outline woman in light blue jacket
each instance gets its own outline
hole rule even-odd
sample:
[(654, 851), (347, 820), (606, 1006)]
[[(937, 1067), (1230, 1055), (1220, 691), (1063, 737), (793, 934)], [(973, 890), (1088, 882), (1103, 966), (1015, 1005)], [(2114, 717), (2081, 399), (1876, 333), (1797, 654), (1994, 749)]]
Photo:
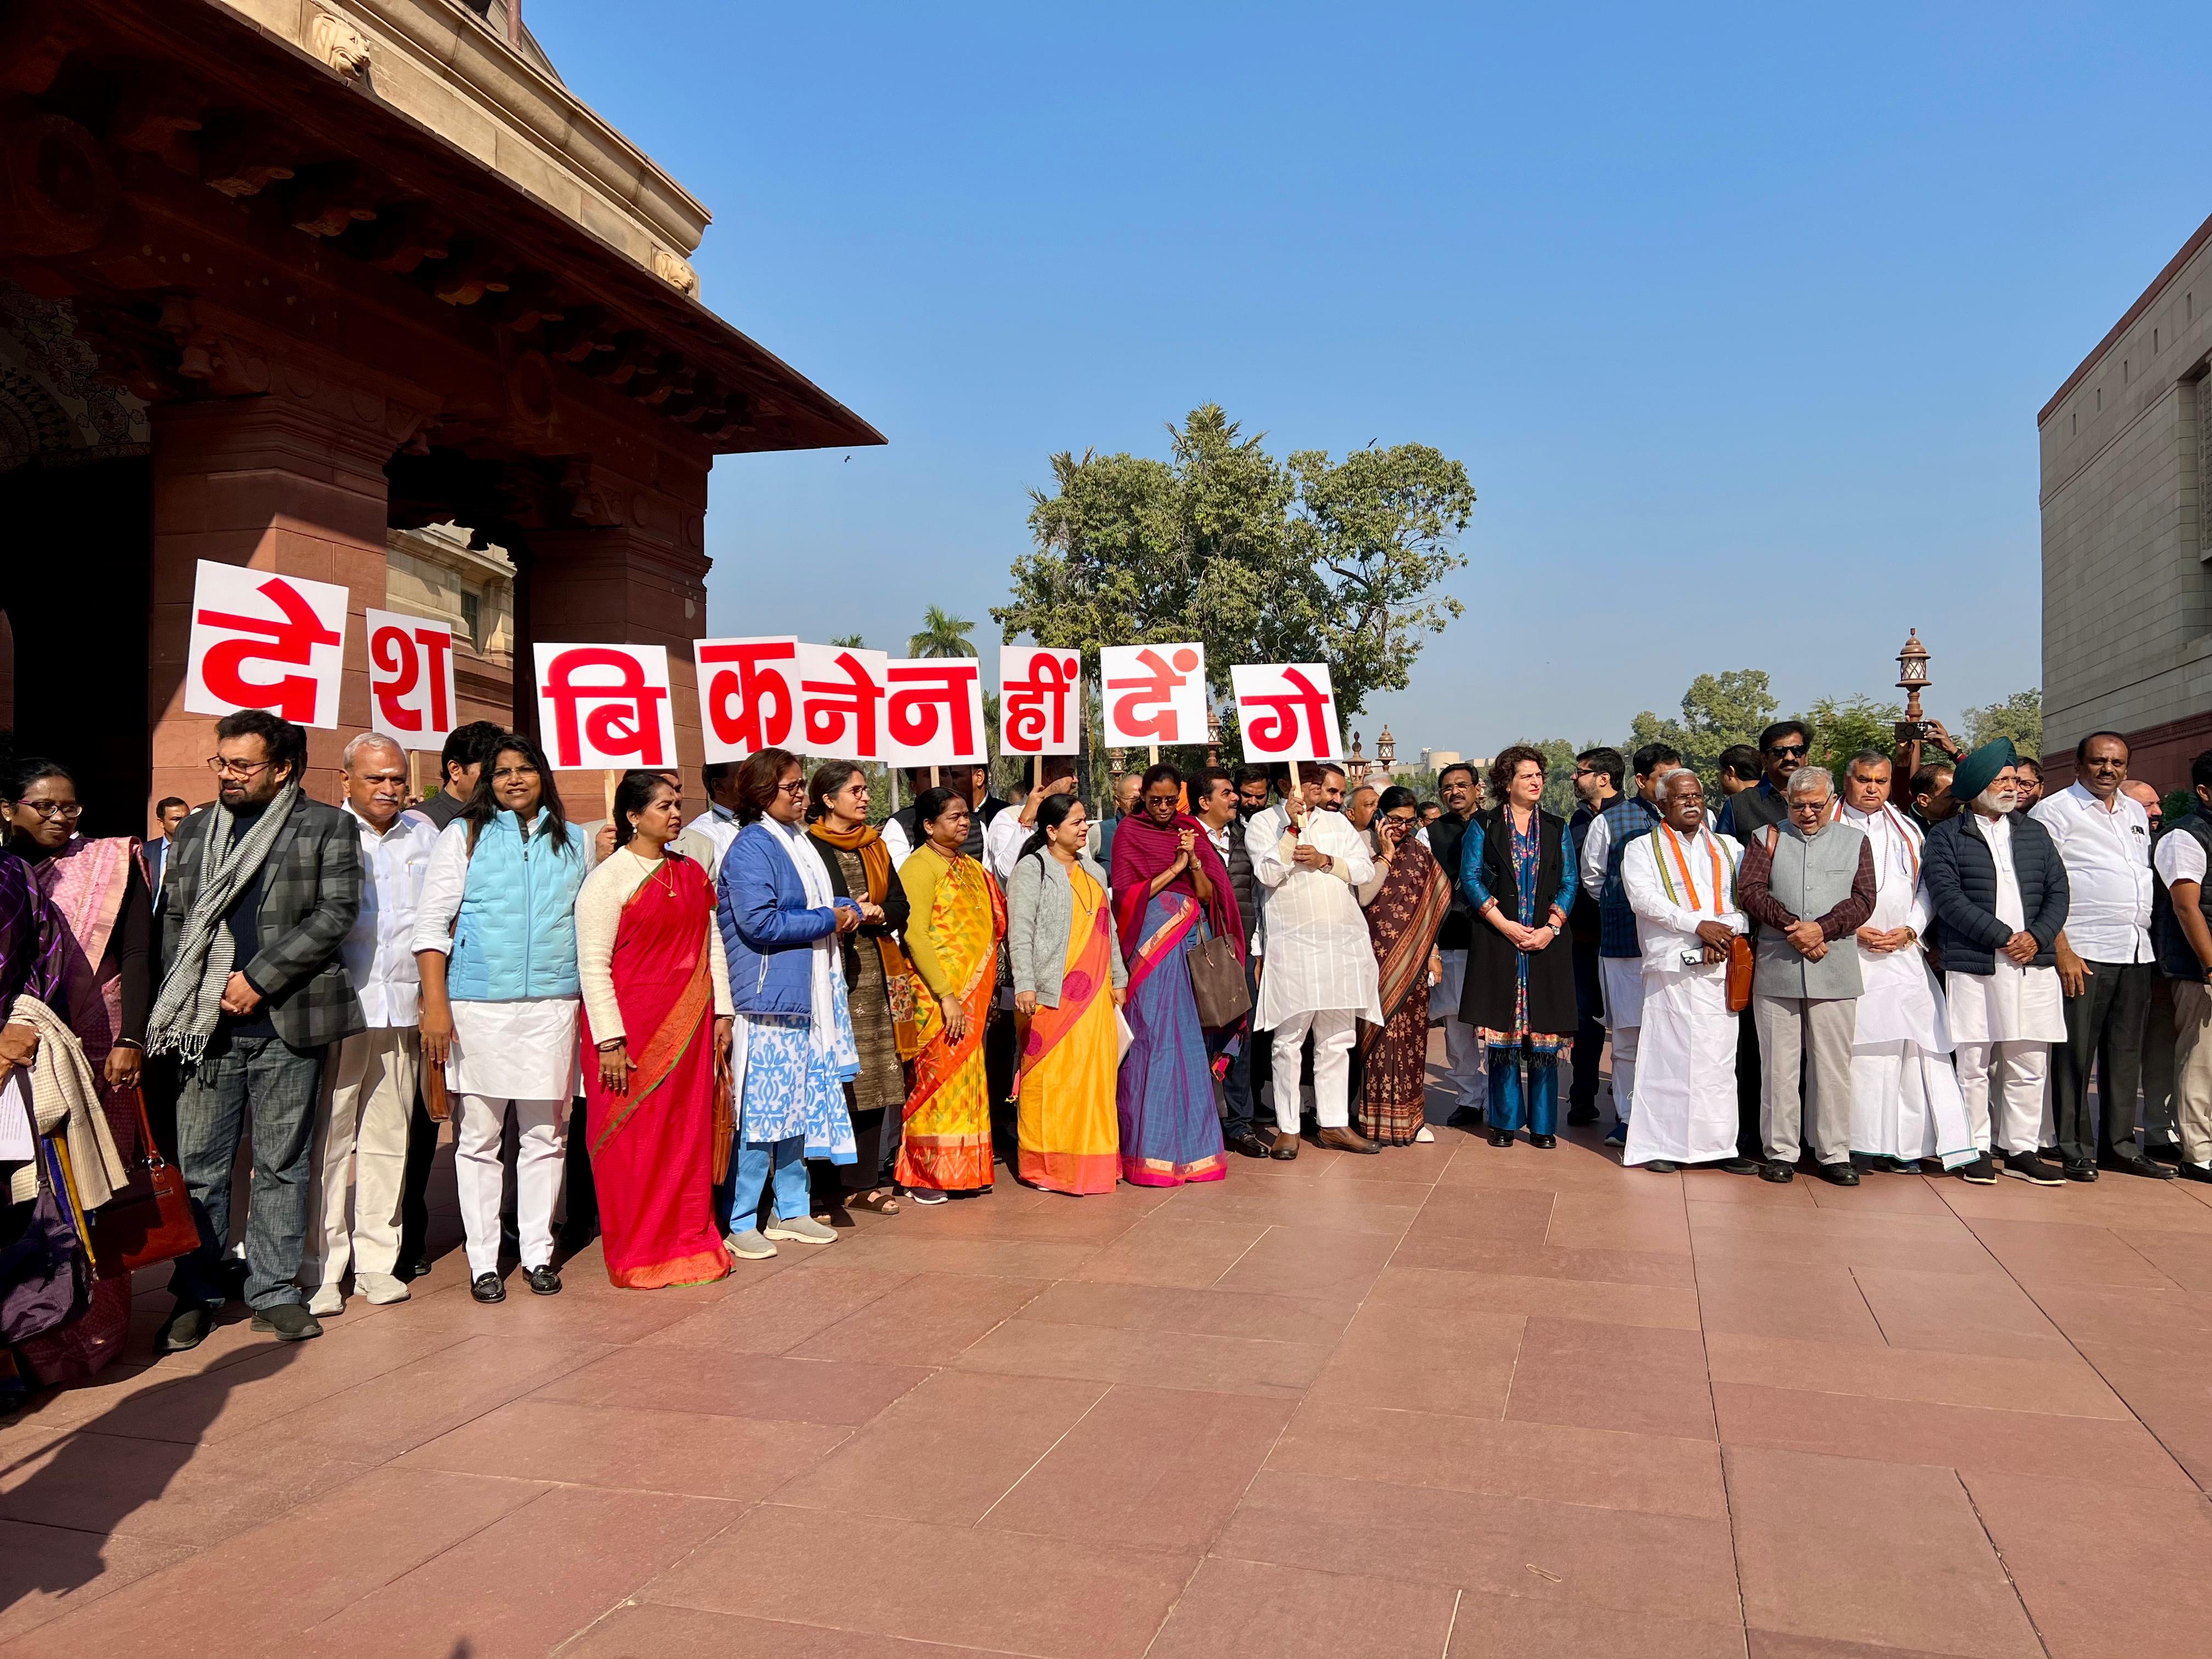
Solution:
[[(749, 757), (738, 769), (737, 815), (744, 826), (724, 858), (717, 902), (736, 1014), (732, 1057), (736, 1122), (735, 1170), (728, 1243), (733, 1255), (754, 1261), (775, 1256), (777, 1239), (814, 1245), (835, 1243), (836, 1234), (809, 1215), (805, 1157), (851, 1164), (858, 1156), (843, 1087), (860, 1071), (836, 936), (883, 917), (877, 906), (834, 896), (826, 868), (804, 830), (805, 788), (800, 762), (784, 750), (769, 748)], [(763, 1225), (762, 1200), (773, 1184), (773, 1212)]]
[(517, 1215), (523, 1275), (533, 1294), (557, 1294), (562, 1284), (553, 1264), (552, 1212), (563, 1175), (566, 1123), (577, 1085), (580, 988), (574, 919), (574, 900), (592, 863), (587, 837), (568, 822), (549, 764), (532, 738), (507, 733), (484, 764), (474, 797), (441, 836), (426, 871), (412, 945), (422, 972), (421, 1032), (426, 1065), (444, 1068), (455, 1118), (456, 1172), (474, 1298), (496, 1304), (506, 1295), (498, 1271), (503, 1186), (500, 1139), (510, 1104), (518, 1120)]

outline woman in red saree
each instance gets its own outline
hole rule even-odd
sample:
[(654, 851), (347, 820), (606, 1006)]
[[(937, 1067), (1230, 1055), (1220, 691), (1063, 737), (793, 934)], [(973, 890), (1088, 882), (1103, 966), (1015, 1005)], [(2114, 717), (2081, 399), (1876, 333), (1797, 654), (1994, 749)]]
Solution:
[[(9, 848), (26, 860), (62, 930), (61, 963), (69, 1022), (101, 1085), (101, 1107), (118, 1152), (136, 1176), (141, 1150), (139, 1090), (143, 1043), (151, 996), (151, 896), (136, 838), (75, 838), (82, 810), (72, 775), (51, 761), (24, 761), (3, 783)], [(102, 1262), (86, 1311), (66, 1324), (21, 1345), (20, 1353), (41, 1386), (83, 1381), (115, 1359), (122, 1351), (131, 1315), (131, 1277)]]
[(732, 1264), (712, 1208), (711, 1189), (732, 1137), (725, 1073), (732, 1026), (726, 961), (711, 884), (698, 864), (669, 848), (683, 827), (680, 795), (665, 773), (626, 773), (615, 797), (617, 847), (586, 878), (576, 902), (576, 935), (587, 1046), (597, 1058), (585, 1066), (587, 1133), (608, 1275), (617, 1287), (650, 1289), (713, 1281), (727, 1274)]

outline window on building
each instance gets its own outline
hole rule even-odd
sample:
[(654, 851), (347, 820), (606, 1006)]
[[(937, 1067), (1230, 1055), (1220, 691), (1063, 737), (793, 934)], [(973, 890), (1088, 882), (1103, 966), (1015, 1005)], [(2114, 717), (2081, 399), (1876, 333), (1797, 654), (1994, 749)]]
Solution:
[(484, 646), (481, 621), (481, 599), (478, 593), (465, 587), (461, 590), (459, 599), (464, 630), (472, 648), (481, 653)]

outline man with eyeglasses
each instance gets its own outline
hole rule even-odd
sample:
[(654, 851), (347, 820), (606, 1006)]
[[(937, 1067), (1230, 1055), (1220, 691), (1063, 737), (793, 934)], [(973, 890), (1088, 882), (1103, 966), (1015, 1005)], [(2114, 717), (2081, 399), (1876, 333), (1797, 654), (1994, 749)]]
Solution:
[(1765, 771), (1756, 786), (1730, 796), (1721, 809), (1715, 831), (1747, 843), (1756, 832), (1787, 821), (1788, 814), (1783, 792), (1790, 775), (1803, 764), (1809, 750), (1809, 733), (1802, 721), (1784, 720), (1770, 724), (1760, 734), (1758, 747)]
[[(2130, 747), (2119, 733), (2098, 731), (2076, 745), (2077, 781), (2033, 806), (2029, 815), (2048, 832), (2065, 871), (2071, 903), (2053, 947), (2064, 1000), (2065, 1039), (2051, 1054), (2051, 1113), (2063, 1173), (2069, 1181), (2092, 1182), (2100, 1170), (2159, 1179), (2172, 1178), (2166, 1167), (2143, 1156), (2137, 1137), (2136, 1105), (2151, 990), (2159, 970), (2150, 935), (2154, 892), (2147, 811), (2124, 790)], [(2098, 1073), (2098, 1112), (2093, 1115), (2087, 1095), (2093, 1065)]]
[(362, 905), (359, 826), (343, 813), (303, 794), (306, 734), (299, 726), (258, 708), (226, 715), (216, 726), (217, 801), (180, 827), (166, 874), (161, 948), (163, 976), (149, 1024), (149, 1053), (178, 1054), (185, 1073), (177, 1109), (179, 1163), (200, 1230), (199, 1249), (176, 1261), (170, 1281), (177, 1306), (155, 1337), (157, 1352), (197, 1347), (227, 1297), (220, 1257), (232, 1226), (232, 1170), (250, 1121), (253, 1175), (245, 1240), (252, 1328), (290, 1342), (322, 1334), (298, 1286), (308, 1215), (311, 1155), (325, 1060), (333, 1046), (366, 1028), (363, 1012), (341, 953)]
[[(1431, 994), (1431, 1015), (1443, 1021), (1446, 1065), (1443, 1088), (1451, 1106), (1448, 1124), (1469, 1129), (1482, 1125), (1486, 1096), (1486, 1048), (1467, 1023), (1459, 1018), (1471, 934), (1471, 917), (1463, 895), (1455, 882), (1453, 897), (1436, 941), (1443, 967), (1441, 980)], [(1480, 789), (1473, 766), (1454, 762), (1439, 773), (1439, 788), (1446, 811), (1427, 830), (1429, 848), (1441, 867), (1452, 873), (1459, 871), (1462, 838), (1480, 804)]]

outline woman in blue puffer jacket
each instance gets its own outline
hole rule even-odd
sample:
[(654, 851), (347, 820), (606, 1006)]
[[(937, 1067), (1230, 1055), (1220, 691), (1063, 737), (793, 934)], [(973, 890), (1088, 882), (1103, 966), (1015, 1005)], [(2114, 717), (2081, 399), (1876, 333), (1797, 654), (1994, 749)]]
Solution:
[[(842, 1085), (859, 1073), (859, 1063), (836, 936), (883, 918), (878, 906), (835, 896), (823, 863), (804, 830), (805, 788), (800, 762), (787, 751), (770, 747), (749, 757), (738, 769), (737, 815), (744, 826), (725, 856), (719, 885), (718, 917), (725, 943), (735, 1018), (732, 1058), (737, 1139), (728, 1244), (732, 1255), (752, 1261), (775, 1256), (777, 1239), (814, 1245), (835, 1243), (836, 1233), (808, 1214), (807, 1156), (854, 1164), (857, 1151)], [(763, 1224), (762, 1199), (773, 1183), (773, 1212)]]
[(421, 970), (421, 1029), (425, 1065), (444, 1066), (455, 1116), (456, 1172), (474, 1299), (489, 1304), (505, 1299), (498, 1269), (503, 1186), (500, 1142), (509, 1104), (518, 1119), (517, 1214), (523, 1274), (534, 1294), (555, 1295), (562, 1285), (552, 1263), (552, 1212), (562, 1183), (568, 1114), (577, 1085), (580, 989), (574, 917), (574, 900), (592, 861), (586, 836), (567, 821), (550, 766), (533, 740), (511, 732), (500, 738), (468, 805), (442, 834), (427, 867), (412, 944)]

